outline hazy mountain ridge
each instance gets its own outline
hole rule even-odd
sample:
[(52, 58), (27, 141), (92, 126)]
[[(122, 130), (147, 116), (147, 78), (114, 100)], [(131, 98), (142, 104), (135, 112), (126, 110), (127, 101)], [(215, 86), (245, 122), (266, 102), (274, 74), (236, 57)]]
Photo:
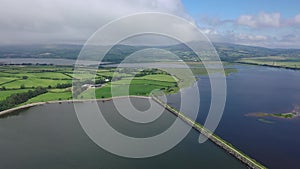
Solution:
[[(0, 46), (0, 58), (57, 58), (72, 59), (76, 59), (83, 45), (70, 45), (64, 44), (66, 45), (20, 45), (4, 46)], [(300, 49), (275, 49), (260, 47), (252, 46), (240, 45), (225, 43), (213, 43), (221, 59), (225, 61), (235, 61), (242, 58), (260, 57), (273, 56), (277, 56), (284, 57), (288, 59), (296, 60), (300, 60)], [(149, 46), (141, 46), (119, 45), (115, 45), (107, 54), (103, 61), (112, 62), (118, 62), (122, 61), (125, 57), (135, 52), (140, 50), (149, 48)], [(195, 59), (195, 55), (186, 45), (182, 44), (176, 44), (178, 45), (166, 46), (156, 46), (151, 48), (157, 48), (165, 50), (170, 51), (179, 56), (183, 60), (190, 61)]]

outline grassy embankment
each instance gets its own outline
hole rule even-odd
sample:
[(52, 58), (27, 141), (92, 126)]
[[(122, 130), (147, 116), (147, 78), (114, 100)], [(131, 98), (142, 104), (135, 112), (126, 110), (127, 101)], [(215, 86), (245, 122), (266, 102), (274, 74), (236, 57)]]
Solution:
[(184, 121), (205, 136), (214, 143), (225, 150), (226, 151), (242, 162), (244, 163), (249, 167), (255, 169), (265, 169), (266, 167), (247, 155), (238, 149), (228, 142), (224, 140), (215, 134), (210, 131), (210, 130), (206, 128), (202, 125), (196, 122), (185, 115), (183, 114), (185, 113), (180, 112), (176, 109), (165, 103), (161, 101), (157, 98), (153, 96), (152, 97), (153, 99), (160, 104), (165, 107), (171, 112), (175, 115), (182, 119)]

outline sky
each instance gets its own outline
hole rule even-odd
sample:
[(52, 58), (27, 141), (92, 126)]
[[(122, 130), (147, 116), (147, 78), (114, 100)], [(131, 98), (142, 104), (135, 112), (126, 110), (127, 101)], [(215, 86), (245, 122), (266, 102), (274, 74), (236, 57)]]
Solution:
[(83, 43), (97, 30), (102, 26), (113, 20), (129, 15), (141, 12), (162, 12), (172, 14), (186, 19), (193, 23), (213, 42), (225, 42), (274, 48), (300, 48), (300, 1), (294, 0), (285, 1), (283, 0), (253, 0), (249, 1), (233, 0), (222, 1), (212, 0), (108, 0), (21, 0), (0, 0), (0, 45), (13, 44), (61, 43)]
[(274, 1), (268, 0), (260, 0), (242, 1), (238, 0), (222, 1), (212, 0), (208, 1), (184, 0), (182, 2), (186, 12), (193, 18), (194, 18), (198, 25), (210, 38), (213, 41), (229, 42), (234, 43), (250, 45), (280, 48), (300, 48), (300, 1), (294, 0), (287, 1), (279, 0)]

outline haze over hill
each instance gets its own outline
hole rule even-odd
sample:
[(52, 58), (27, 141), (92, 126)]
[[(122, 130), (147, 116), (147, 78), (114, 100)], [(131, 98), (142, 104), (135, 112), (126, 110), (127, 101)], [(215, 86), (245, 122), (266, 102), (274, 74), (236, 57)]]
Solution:
[[(80, 50), (84, 46), (80, 45), (60, 44), (58, 45), (20, 45), (0, 46), (0, 58), (54, 58), (73, 59), (77, 59)], [(271, 56), (284, 58), (287, 60), (300, 61), (300, 49), (287, 49), (273, 48), (275, 49), (253, 46), (249, 46), (233, 44), (225, 43), (213, 43), (222, 61), (235, 61), (242, 58), (263, 57)], [(123, 44), (114, 46), (106, 56), (103, 61), (112, 62), (120, 62), (127, 56), (133, 53), (143, 49), (151, 48), (155, 48), (162, 49), (161, 52), (163, 53), (156, 53), (156, 55), (164, 55), (163, 50), (167, 53), (169, 51), (179, 56), (182, 60), (187, 61), (192, 61), (195, 59), (195, 55), (186, 45), (182, 44), (173, 45), (165, 46), (143, 46), (121, 45)], [(86, 58), (92, 60), (95, 58), (91, 57), (92, 58)]]

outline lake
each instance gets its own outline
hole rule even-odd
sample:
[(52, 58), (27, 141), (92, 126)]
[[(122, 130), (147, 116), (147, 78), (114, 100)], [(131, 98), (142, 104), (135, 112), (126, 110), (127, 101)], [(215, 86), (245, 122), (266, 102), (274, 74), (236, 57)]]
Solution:
[[(213, 168), (240, 168), (245, 166), (209, 141), (203, 144), (197, 142), (199, 133), (193, 130), (189, 134), (180, 144), (170, 151), (159, 156), (145, 159), (126, 159), (111, 154), (99, 148), (83, 132), (77, 119), (72, 104), (49, 104), (28, 109), (17, 115), (0, 119), (0, 149), (6, 153), (1, 153), (0, 168), (36, 168), (42, 166), (53, 168), (120, 168), (146, 168), (186, 168), (196, 167)], [(255, 112), (278, 113), (291, 111), (294, 105), (300, 105), (300, 72), (291, 70), (256, 66), (240, 65), (230, 65), (230, 67), (238, 68), (238, 72), (227, 76), (227, 100), (223, 117), (216, 131), (217, 135), (228, 141), (254, 159), (271, 168), (299, 168), (300, 148), (300, 118), (290, 120), (267, 117), (260, 118), (246, 116), (246, 114)], [(197, 121), (201, 123), (205, 121), (210, 103), (210, 84), (207, 76), (200, 76), (197, 83), (200, 89), (200, 108)], [(180, 105), (180, 98), (177, 94), (168, 96), (168, 103), (175, 107)], [(175, 117), (167, 112), (157, 124), (167, 127), (161, 124), (170, 124), (167, 120)], [(154, 128), (156, 132), (160, 130)]]
[[(300, 105), (300, 72), (291, 70), (265, 67), (241, 65), (232, 65), (231, 67), (238, 68), (238, 73), (231, 74), (227, 78), (227, 97), (225, 110), (221, 121), (215, 133), (228, 141), (251, 157), (255, 159), (270, 168), (299, 168), (300, 150), (300, 118), (292, 119), (281, 119), (269, 117), (263, 117), (261, 121), (259, 117), (247, 117), (246, 114), (255, 112), (278, 113), (282, 113), (291, 111), (294, 105)], [(198, 122), (203, 123), (206, 118), (210, 103), (210, 84), (207, 76), (199, 76), (198, 85), (200, 89), (200, 109), (197, 120)], [(177, 95), (171, 95), (168, 100), (171, 105), (178, 108), (180, 97)], [(266, 120), (271, 123), (264, 122)]]
[[(246, 168), (244, 164), (237, 160), (226, 152), (209, 141), (203, 144), (198, 144), (198, 139), (199, 133), (192, 129), (184, 140), (174, 148), (163, 154), (149, 158), (137, 159), (124, 158), (119, 156), (114, 155), (98, 147), (85, 133), (81, 127), (78, 120), (72, 103), (38, 105), (37, 106), (5, 116), (0, 119), (0, 148), (1, 152), (0, 157), (0, 168), (11, 168), (15, 169), (22, 168), (47, 168), (52, 169), (81, 168), (87, 169), (104, 168), (128, 168), (132, 169), (149, 168), (162, 168), (166, 169), (183, 168), (193, 168), (197, 167), (204, 168)], [(109, 110), (109, 112), (105, 111), (103, 113), (106, 119), (111, 123), (114, 128), (119, 129), (120, 133), (134, 134), (138, 137), (144, 137), (160, 133), (171, 125), (174, 121), (176, 117), (169, 112), (165, 111), (159, 118), (152, 122), (142, 125), (132, 122), (125, 121), (117, 112), (111, 101), (99, 102), (98, 103), (102, 110)], [(149, 103), (147, 100), (136, 99), (131, 99), (133, 104), (142, 107), (147, 107)], [(74, 103), (84, 107), (89, 107), (90, 102)], [(187, 125), (183, 122), (182, 125)]]

